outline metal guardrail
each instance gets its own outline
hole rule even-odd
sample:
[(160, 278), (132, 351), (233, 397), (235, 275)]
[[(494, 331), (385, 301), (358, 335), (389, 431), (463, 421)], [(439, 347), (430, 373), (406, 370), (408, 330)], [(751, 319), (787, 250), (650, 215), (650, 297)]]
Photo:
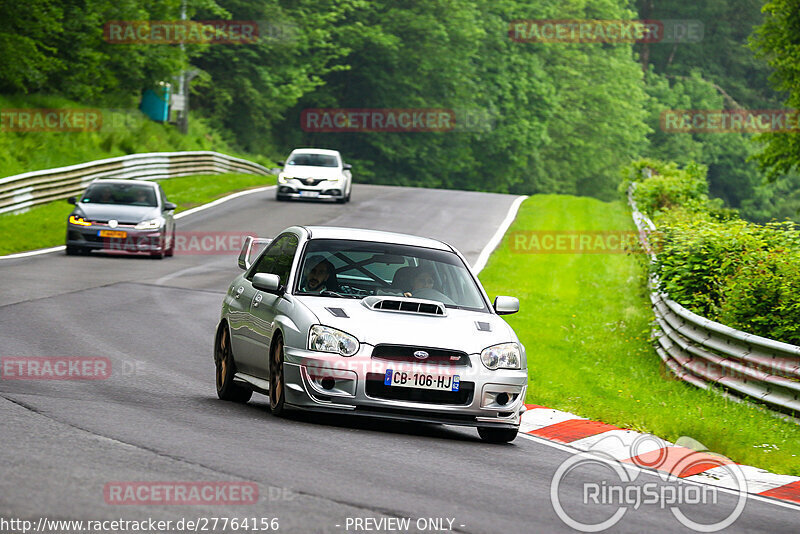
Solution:
[(94, 161), (65, 167), (31, 172), (0, 178), (0, 213), (19, 211), (40, 204), (76, 195), (85, 189), (90, 182), (99, 178), (136, 179), (161, 179), (198, 174), (218, 174), (232, 172), (263, 175), (272, 174), (269, 169), (250, 161), (211, 151), (194, 151), (190, 152), (164, 152), (136, 154)]
[[(740, 331), (700, 316), (683, 307), (658, 289), (658, 278), (651, 277), (651, 300), (656, 322), (654, 332), (657, 339), (656, 351), (665, 364), (678, 378), (703, 389), (719, 385), (736, 396), (758, 400), (785, 411), (800, 412), (800, 347)], [(657, 258), (646, 238), (655, 228), (653, 222), (638, 210), (633, 194), (635, 187), (634, 183), (628, 191), (628, 201), (643, 245), (653, 261)]]

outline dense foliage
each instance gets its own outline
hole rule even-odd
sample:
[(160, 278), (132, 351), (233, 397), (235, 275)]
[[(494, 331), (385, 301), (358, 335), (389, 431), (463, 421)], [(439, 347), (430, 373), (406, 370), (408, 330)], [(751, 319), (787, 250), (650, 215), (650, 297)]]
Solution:
[[(0, 95), (44, 94), (67, 98), (86, 106), (136, 107), (141, 91), (190, 71), (192, 119), (202, 118), (240, 150), (280, 158), (297, 145), (337, 148), (354, 164), (358, 181), (522, 193), (567, 193), (612, 198), (617, 181), (616, 169), (641, 155), (686, 164), (693, 160), (708, 168), (709, 193), (751, 220), (765, 222), (773, 218), (797, 217), (800, 206), (800, 174), (795, 169), (798, 136), (778, 133), (758, 141), (768, 143), (757, 158), (774, 179), (767, 183), (757, 162), (749, 160), (761, 150), (749, 133), (671, 133), (661, 129), (660, 113), (672, 109), (768, 109), (797, 104), (797, 34), (796, 0), (772, 1), (761, 11), (760, 0), (728, 0), (688, 4), (681, 0), (570, 0), (532, 3), (519, 0), (102, 0), (10, 0), (0, 5)], [(702, 29), (698, 37), (639, 43), (519, 42), (509, 36), (511, 20), (632, 19), (689, 21)], [(442, 132), (367, 132), (323, 133), (303, 130), (299, 117), (309, 108), (445, 108), (477, 124)], [(111, 21), (176, 21), (183, 15), (198, 22), (224, 19), (258, 22), (261, 38), (248, 44), (118, 44), (106, 41), (104, 26)], [(774, 69), (774, 89), (767, 81)]]
[(675, 165), (652, 160), (641, 160), (627, 167), (624, 172), (623, 187), (635, 182), (634, 198), (640, 209), (654, 218), (659, 231), (653, 236), (658, 254), (650, 269), (658, 276), (660, 288), (674, 300), (698, 314), (747, 332), (800, 345), (800, 230), (791, 222), (776, 222), (760, 225), (741, 220), (731, 210), (720, 209), (719, 203), (709, 199), (706, 193), (705, 168), (691, 163), (682, 170)]

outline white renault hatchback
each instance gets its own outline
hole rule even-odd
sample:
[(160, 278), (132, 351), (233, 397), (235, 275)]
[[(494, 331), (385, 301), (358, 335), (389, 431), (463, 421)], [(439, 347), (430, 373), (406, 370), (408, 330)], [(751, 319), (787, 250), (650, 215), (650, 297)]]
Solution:
[(276, 196), (277, 200), (281, 200), (297, 198), (327, 200), (333, 200), (341, 203), (350, 201), (352, 184), (351, 165), (343, 162), (340, 153), (334, 150), (303, 148), (293, 150), (286, 162), (278, 162), (284, 167), (278, 178), (278, 184)]

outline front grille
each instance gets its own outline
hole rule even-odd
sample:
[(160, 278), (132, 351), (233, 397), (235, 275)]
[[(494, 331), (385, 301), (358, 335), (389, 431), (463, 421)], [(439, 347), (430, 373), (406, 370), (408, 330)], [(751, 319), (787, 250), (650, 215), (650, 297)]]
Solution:
[(315, 186), (322, 182), (323, 180), (324, 179), (308, 178), (302, 178), (298, 180), (307, 186)]
[[(470, 364), (467, 353), (460, 351), (445, 349), (423, 347), (402, 345), (384, 344), (377, 344), (372, 352), (372, 358), (376, 358), (385, 360), (432, 364), (436, 364), (456, 366), (469, 366)], [(422, 359), (415, 357), (413, 353), (423, 351), (427, 353), (429, 357)]]
[[(96, 225), (100, 225), (107, 226), (109, 221), (110, 220), (89, 219), (85, 219), (89, 222), (91, 222)], [(117, 227), (122, 227), (133, 228), (139, 223), (131, 222), (118, 222)]]
[(374, 398), (436, 404), (467, 405), (472, 402), (474, 390), (474, 383), (462, 381), (458, 392), (429, 390), (425, 389), (387, 386), (384, 383), (384, 375), (376, 373), (368, 373), (365, 385), (367, 395)]

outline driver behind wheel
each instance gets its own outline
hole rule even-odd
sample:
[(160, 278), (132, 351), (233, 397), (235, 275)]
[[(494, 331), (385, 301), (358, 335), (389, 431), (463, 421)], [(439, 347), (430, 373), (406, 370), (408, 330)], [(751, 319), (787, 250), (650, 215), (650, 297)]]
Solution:
[(432, 289), (434, 285), (434, 280), (432, 272), (427, 267), (417, 267), (414, 271), (412, 278), (411, 291), (404, 292), (404, 296), (409, 297), (413, 296), (414, 292), (425, 289)]
[(301, 290), (306, 293), (313, 293), (317, 294), (329, 288), (328, 285), (334, 268), (330, 261), (319, 256), (310, 257), (306, 262), (306, 276), (304, 280), (301, 284)]

